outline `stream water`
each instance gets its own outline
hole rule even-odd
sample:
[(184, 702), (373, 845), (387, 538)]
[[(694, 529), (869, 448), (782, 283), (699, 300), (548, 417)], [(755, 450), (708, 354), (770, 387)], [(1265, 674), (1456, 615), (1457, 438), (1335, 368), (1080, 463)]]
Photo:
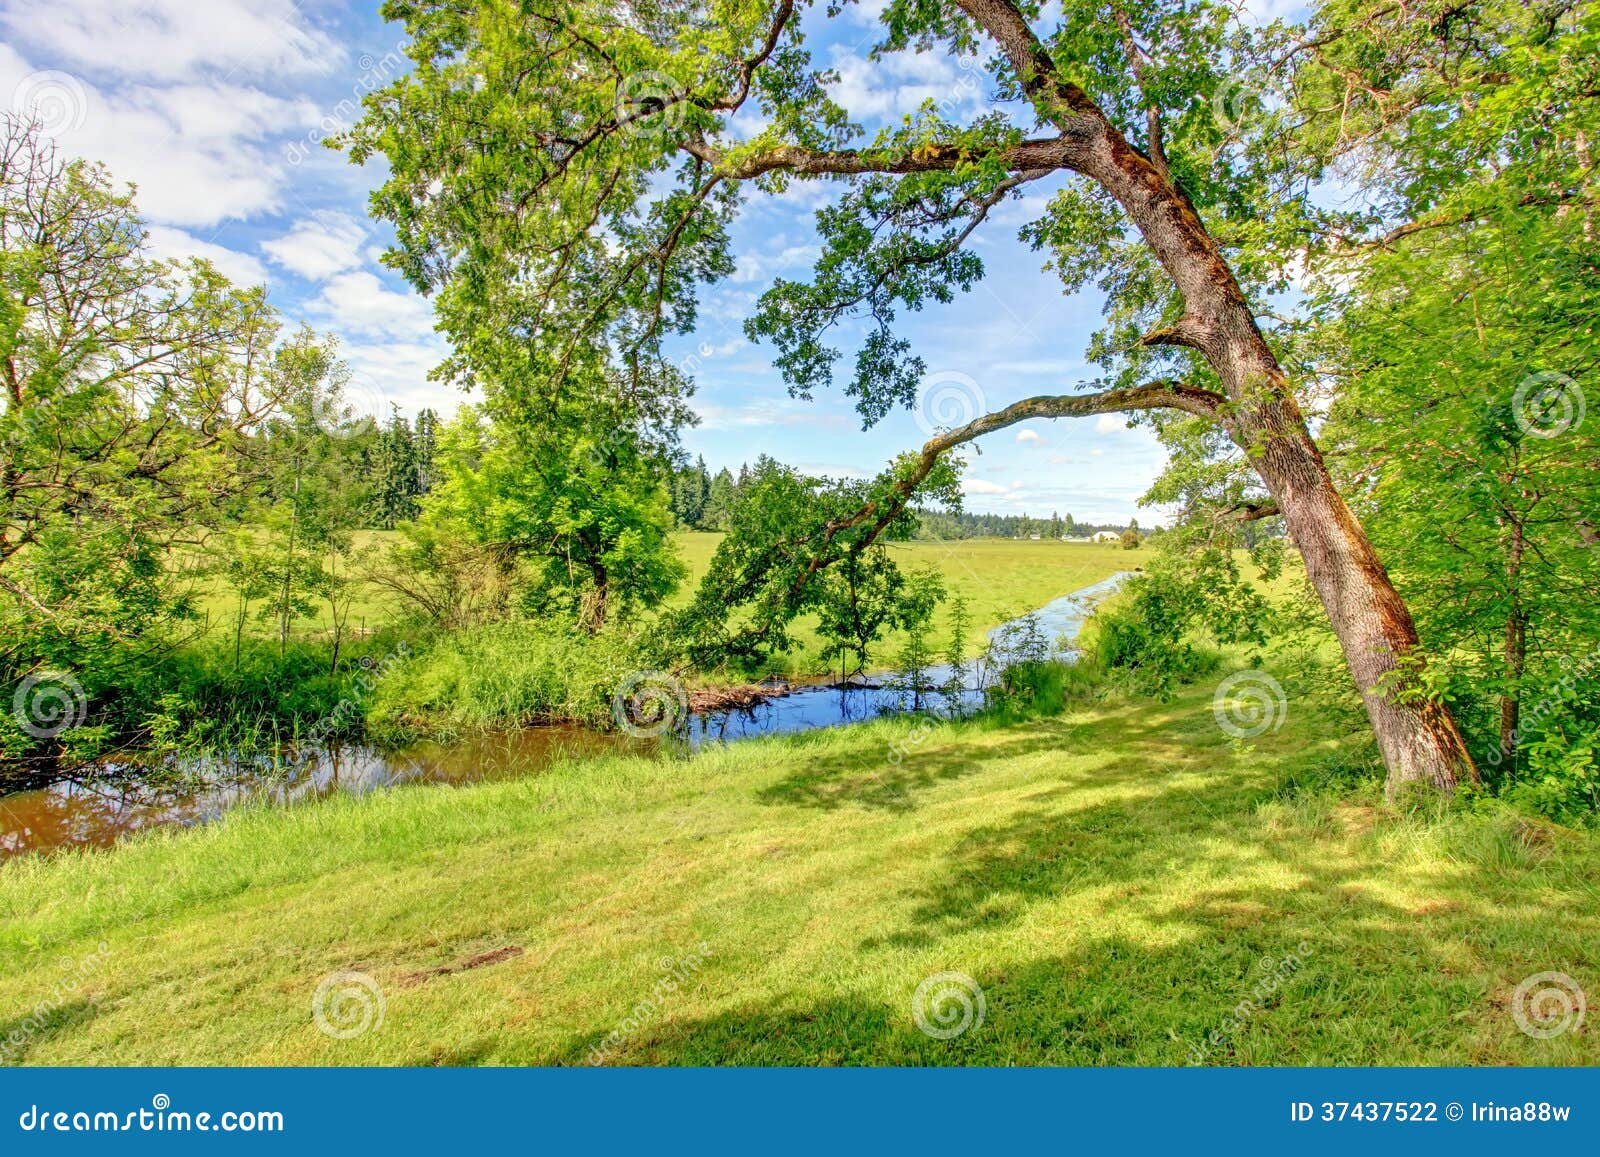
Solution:
[[(194, 826), (243, 803), (290, 805), (344, 792), (358, 793), (410, 783), (457, 784), (528, 776), (566, 758), (656, 748), (657, 742), (575, 727), (543, 725), (446, 743), (423, 742), (396, 750), (346, 744), (254, 761), (205, 760), (179, 769), (184, 774), (152, 782), (119, 767), (62, 780), (37, 789), (0, 795), (0, 858), (76, 846), (106, 846), (129, 833), (157, 826)], [(751, 708), (700, 713), (690, 717), (686, 737), (691, 746), (840, 725), (917, 709), (911, 694), (888, 675), (859, 686), (803, 686)], [(1128, 571), (1050, 602), (1031, 614), (1044, 638), (1069, 649), (1096, 603), (1115, 591)], [(995, 674), (976, 662), (955, 705), (976, 706)], [(1021, 619), (989, 632), (1004, 663), (1004, 643)], [(923, 683), (937, 686), (950, 679), (949, 667), (932, 667), (923, 673)], [(947, 710), (951, 700), (941, 695), (933, 699)]]

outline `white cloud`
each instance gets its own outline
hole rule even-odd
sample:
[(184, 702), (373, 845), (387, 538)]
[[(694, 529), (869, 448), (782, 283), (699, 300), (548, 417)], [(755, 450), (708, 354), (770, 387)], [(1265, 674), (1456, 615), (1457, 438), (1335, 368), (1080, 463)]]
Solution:
[[(43, 116), (64, 153), (106, 163), (115, 181), (137, 185), (139, 210), (150, 220), (187, 227), (204, 227), (278, 208), (288, 187), (288, 169), (269, 147), (270, 140), (316, 120), (316, 108), (309, 100), (278, 98), (255, 89), (226, 84), (102, 89), (81, 78), (52, 70), (47, 95), (55, 105), (20, 101)], [(29, 84), (42, 74), (9, 45), (0, 44), (0, 93), (11, 93), (15, 104), (23, 94), (39, 95)]]
[(0, 21), (13, 41), (22, 42), (102, 76), (109, 74), (134, 78), (172, 80), (207, 73), (223, 77), (301, 75), (329, 72), (346, 56), (343, 48), (324, 32), (310, 25), (293, 0), (66, 0), (53, 0), (48, 6), (24, 0), (0, 1)]
[(809, 426), (838, 428), (847, 424), (842, 416), (819, 410), (815, 405), (786, 398), (755, 398), (741, 405), (727, 406), (708, 401), (699, 401), (694, 407), (701, 418), (701, 428), (707, 430), (723, 430), (752, 427), (759, 428)]
[(808, 266), (814, 263), (821, 253), (820, 247), (813, 244), (786, 245), (774, 253), (743, 253), (736, 258), (736, 269), (731, 279), (735, 283), (743, 284), (769, 281), (779, 272), (801, 266)]
[(321, 281), (341, 272), (357, 268), (363, 263), (362, 246), (367, 234), (362, 224), (346, 214), (334, 211), (320, 211), (296, 222), (290, 232), (278, 238), (262, 242), (261, 248), (273, 262), (310, 280)]
[(1025, 429), (1018, 432), (1016, 436), (1016, 442), (1020, 444), (1025, 444), (1029, 443), (1038, 444), (1042, 444), (1044, 440), (1038, 432), (1030, 429)]
[(427, 303), (411, 293), (391, 290), (372, 272), (360, 270), (340, 273), (328, 280), (318, 295), (306, 301), (306, 310), (313, 316), (333, 325), (342, 332), (363, 337), (382, 337), (413, 341), (426, 340), (432, 334), (433, 318)]
[(830, 96), (856, 120), (867, 121), (902, 117), (916, 112), (928, 100), (936, 103), (947, 120), (958, 120), (987, 108), (987, 78), (982, 69), (957, 60), (942, 52), (894, 52), (870, 61), (853, 50), (835, 49), (831, 64), (839, 79), (828, 85)]
[(424, 407), (432, 408), (448, 418), (468, 398), (460, 390), (428, 380), (427, 373), (446, 356), (444, 343), (430, 335), (415, 341), (347, 344), (339, 351), (353, 373), (345, 391), (346, 401), (359, 416), (386, 419), (392, 404), (411, 416)]
[(872, 477), (871, 472), (851, 465), (821, 462), (796, 462), (793, 467), (802, 473), (810, 476), (834, 479), (863, 479)]
[(1008, 494), (1008, 489), (1006, 487), (986, 480), (974, 478), (964, 478), (961, 483), (961, 490), (967, 494), (994, 496)]
[(239, 286), (249, 287), (265, 284), (269, 279), (268, 272), (261, 262), (254, 257), (196, 237), (180, 229), (158, 225), (148, 227), (146, 233), (147, 246), (152, 255), (169, 260), (198, 257), (208, 260), (225, 276)]
[(1107, 413), (1099, 416), (1096, 421), (1094, 429), (1097, 434), (1106, 434), (1125, 429), (1127, 424), (1127, 419), (1117, 414)]

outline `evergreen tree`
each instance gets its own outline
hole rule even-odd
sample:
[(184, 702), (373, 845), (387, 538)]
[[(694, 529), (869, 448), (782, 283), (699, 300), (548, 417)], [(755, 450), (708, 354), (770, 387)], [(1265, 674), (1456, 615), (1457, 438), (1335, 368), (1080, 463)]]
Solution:
[(732, 475), (725, 467), (709, 482), (707, 503), (704, 510), (703, 523), (708, 530), (724, 530), (728, 527), (737, 499), (736, 485)]

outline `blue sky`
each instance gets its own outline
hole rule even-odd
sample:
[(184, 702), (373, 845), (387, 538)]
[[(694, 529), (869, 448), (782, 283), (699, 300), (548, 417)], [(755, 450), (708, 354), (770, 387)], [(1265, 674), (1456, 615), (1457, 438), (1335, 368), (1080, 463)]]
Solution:
[[(355, 167), (317, 142), (349, 121), (361, 94), (404, 67), (401, 30), (377, 18), (377, 0), (0, 0), (0, 97), (41, 117), (65, 151), (105, 162), (118, 179), (135, 183), (154, 249), (165, 256), (203, 255), (240, 283), (264, 283), (286, 317), (338, 335), (354, 375), (350, 400), (364, 411), (454, 409), (461, 396), (425, 379), (444, 351), (427, 303), (377, 262), (390, 233), (365, 215), (367, 195), (382, 171)], [(701, 422), (684, 441), (714, 469), (752, 460), (762, 452), (820, 474), (870, 473), (928, 436), (917, 415), (899, 412), (864, 433), (847, 399), (836, 393), (805, 402), (791, 399), (770, 363), (772, 349), (744, 341), (741, 324), (775, 276), (802, 277), (817, 252), (812, 217), (828, 186), (806, 183), (777, 198), (753, 196), (735, 231), (738, 273), (706, 295), (699, 331), (674, 351), (694, 362)], [(1009, 207), (973, 238), (989, 269), (985, 282), (950, 305), (903, 317), (902, 331), (930, 369), (930, 398), (947, 394), (956, 414), (976, 401), (991, 409), (1032, 394), (1069, 392), (1092, 374), (1081, 358), (1101, 304), (1093, 295), (1068, 297), (1015, 236), (1030, 201)], [(1164, 454), (1150, 433), (1108, 416), (1018, 426), (985, 439), (967, 470), (967, 509), (1043, 515), (1058, 511), (1089, 521), (1161, 520), (1136, 500), (1160, 470)], [(988, 106), (982, 82), (943, 56), (904, 56), (872, 64), (865, 55), (875, 35), (870, 3), (831, 21), (813, 20), (813, 50), (841, 74), (835, 97), (868, 126), (910, 112), (930, 97), (971, 113)], [(1029, 200), (1050, 194), (1041, 182)]]

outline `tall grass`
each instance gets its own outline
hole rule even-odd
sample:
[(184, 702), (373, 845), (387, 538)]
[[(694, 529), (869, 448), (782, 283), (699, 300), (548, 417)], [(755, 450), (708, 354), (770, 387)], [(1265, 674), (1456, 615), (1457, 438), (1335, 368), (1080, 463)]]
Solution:
[(517, 620), (463, 630), (437, 639), (424, 650), (387, 667), (367, 703), (365, 715), (368, 731), (383, 737), (419, 730), (450, 733), (560, 721), (602, 725), (609, 720), (611, 698), (619, 684), (640, 665), (637, 640), (621, 632), (591, 635), (566, 625)]

